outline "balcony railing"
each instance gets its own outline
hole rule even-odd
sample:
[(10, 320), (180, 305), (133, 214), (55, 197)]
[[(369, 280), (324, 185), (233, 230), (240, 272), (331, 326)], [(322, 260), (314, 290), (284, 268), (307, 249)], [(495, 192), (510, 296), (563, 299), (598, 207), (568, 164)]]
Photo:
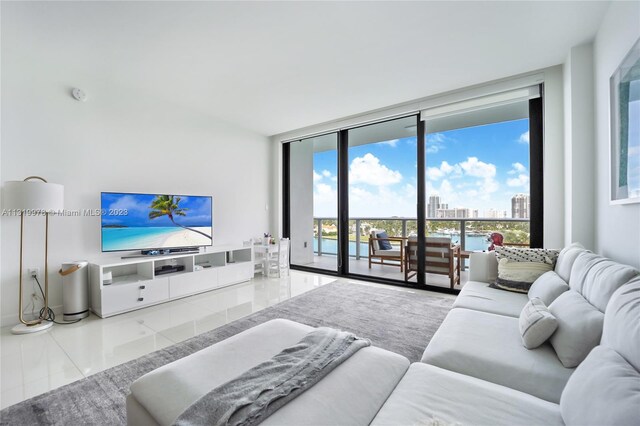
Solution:
[[(529, 245), (530, 236), (529, 229), (529, 219), (518, 219), (464, 218), (460, 219), (448, 218), (428, 218), (426, 231), (428, 236), (449, 236), (454, 243), (460, 243), (462, 251), (486, 250), (489, 244), (486, 237), (493, 232), (500, 232), (505, 238), (503, 242), (507, 245)], [(357, 259), (368, 258), (368, 236), (371, 229), (384, 229), (389, 236), (406, 237), (417, 232), (417, 220), (413, 218), (380, 218), (363, 217), (349, 219), (349, 234), (350, 240), (349, 255)], [(337, 255), (337, 218), (317, 217), (314, 220), (314, 253), (320, 256), (324, 254)]]

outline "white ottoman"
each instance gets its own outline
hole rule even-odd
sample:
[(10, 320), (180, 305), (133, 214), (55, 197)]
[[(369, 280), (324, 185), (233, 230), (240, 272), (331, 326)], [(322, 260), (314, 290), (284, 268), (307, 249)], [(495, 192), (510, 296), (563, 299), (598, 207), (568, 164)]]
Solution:
[[(296, 343), (314, 328), (288, 320), (278, 319), (261, 324), (191, 355), (159, 368), (136, 380), (131, 386), (131, 393), (127, 398), (127, 424), (132, 425), (147, 425), (151, 424), (170, 425), (189, 406), (206, 393)], [(403, 356), (375, 347), (368, 347), (359, 351), (333, 371), (320, 382), (286, 405), (264, 421), (264, 425), (303, 425), (336, 424), (368, 425), (386, 400), (409, 367), (409, 361)]]

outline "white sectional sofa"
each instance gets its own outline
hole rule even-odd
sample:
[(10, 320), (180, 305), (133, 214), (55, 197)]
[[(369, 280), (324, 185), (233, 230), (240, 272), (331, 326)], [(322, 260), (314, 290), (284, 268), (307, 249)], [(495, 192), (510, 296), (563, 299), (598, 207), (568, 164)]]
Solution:
[[(454, 306), (424, 352), (422, 362), (411, 364), (405, 357), (374, 347), (362, 349), (313, 387), (266, 419), (264, 425), (421, 425), (445, 423), (483, 425), (640, 425), (640, 277), (635, 269), (590, 253), (578, 246), (571, 246), (562, 251), (555, 268), (546, 279), (554, 283), (547, 288), (532, 288), (529, 295), (513, 293), (488, 287), (488, 282), (495, 279), (497, 264), (492, 253), (473, 254), (471, 261), (471, 281), (465, 285)], [(298, 341), (311, 327), (285, 320), (274, 320), (255, 327), (185, 358), (157, 369), (134, 382), (127, 403), (128, 424), (170, 424), (191, 404), (210, 390)], [(518, 316), (532, 293), (551, 299), (550, 310), (556, 311), (560, 326), (551, 339), (561, 339), (532, 350), (524, 348), (518, 329)], [(577, 368), (564, 366), (577, 361)]]

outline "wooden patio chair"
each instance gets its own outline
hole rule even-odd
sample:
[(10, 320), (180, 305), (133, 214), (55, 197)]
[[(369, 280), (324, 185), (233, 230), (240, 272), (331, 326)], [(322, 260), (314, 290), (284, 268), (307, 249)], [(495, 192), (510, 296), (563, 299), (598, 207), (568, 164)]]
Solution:
[[(446, 275), (450, 278), (450, 287), (453, 289), (455, 285), (460, 283), (461, 265), (461, 258), (460, 245), (452, 243), (450, 238), (442, 237), (427, 237), (425, 247), (425, 268), (427, 273)], [(417, 237), (409, 237), (405, 250), (405, 280), (407, 281), (411, 278), (416, 275), (418, 267), (417, 262), (417, 247), (418, 249)]]
[[(403, 272), (404, 256), (404, 242), (407, 238), (397, 237), (385, 237), (386, 233), (384, 230), (377, 230), (373, 229), (370, 231), (369, 244), (369, 270), (372, 264), (376, 264), (399, 267), (401, 272)], [(393, 242), (400, 242), (399, 246), (392, 246), (392, 248), (383, 248), (386, 241), (389, 245)], [(384, 234), (382, 239), (380, 238), (380, 234)], [(384, 263), (386, 262), (392, 261), (395, 263)]]

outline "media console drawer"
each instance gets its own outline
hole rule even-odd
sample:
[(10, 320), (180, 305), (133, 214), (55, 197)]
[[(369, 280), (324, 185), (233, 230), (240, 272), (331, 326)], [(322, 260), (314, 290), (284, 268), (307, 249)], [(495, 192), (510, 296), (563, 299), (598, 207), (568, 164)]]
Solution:
[(106, 286), (103, 290), (102, 317), (138, 308), (163, 301), (169, 298), (169, 280), (166, 278), (157, 278), (152, 280), (145, 280), (127, 284), (117, 284), (110, 286)]

